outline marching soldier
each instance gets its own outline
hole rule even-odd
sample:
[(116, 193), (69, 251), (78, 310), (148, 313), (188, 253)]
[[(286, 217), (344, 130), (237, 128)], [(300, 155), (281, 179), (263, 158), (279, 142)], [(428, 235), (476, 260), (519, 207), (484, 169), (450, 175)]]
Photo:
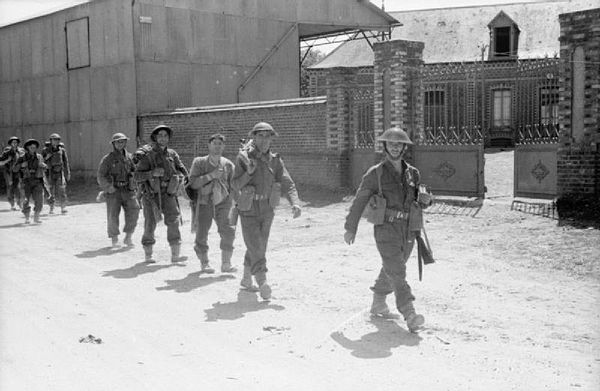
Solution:
[(70, 168), (67, 153), (63, 143), (62, 144), (60, 134), (54, 133), (49, 136), (50, 141), (50, 145), (43, 149), (42, 154), (48, 167), (48, 178), (50, 193), (48, 201), (50, 206), (50, 214), (54, 214), (54, 208), (57, 196), (61, 209), (61, 213), (67, 213), (66, 206), (67, 199), (66, 190), (67, 181), (70, 181)]
[(145, 219), (142, 243), (144, 249), (146, 262), (155, 262), (152, 257), (153, 246), (155, 242), (154, 234), (160, 214), (164, 214), (164, 222), (167, 227), (167, 239), (171, 249), (171, 262), (185, 261), (185, 257), (180, 257), (180, 250), (181, 236), (179, 228), (181, 215), (177, 197), (183, 176), (187, 178), (188, 174), (187, 170), (174, 150), (167, 148), (169, 142), (172, 136), (172, 129), (165, 125), (159, 125), (151, 132), (151, 148), (136, 153), (138, 161), (136, 165), (135, 178), (141, 188), (142, 194), (142, 205)]
[(34, 139), (29, 139), (24, 143), (25, 154), (17, 159), (17, 164), (20, 168), (24, 194), (24, 199), (22, 211), (25, 216), (25, 224), (30, 223), (30, 213), (31, 211), (30, 200), (33, 199), (34, 205), (34, 223), (41, 223), (40, 215), (43, 205), (43, 198), (45, 174), (44, 172), (47, 167), (41, 154), (37, 153), (39, 146), (39, 142)]
[(139, 214), (139, 205), (135, 194), (136, 186), (133, 176), (135, 169), (131, 154), (126, 149), (126, 145), (129, 138), (122, 133), (115, 133), (112, 137), (111, 143), (114, 150), (103, 157), (99, 165), (97, 176), (97, 181), (105, 195), (107, 210), (107, 231), (113, 247), (117, 246), (118, 242), (119, 228), (119, 216), (121, 208), (123, 208), (125, 220), (125, 225), (123, 229), (125, 236), (123, 243), (127, 246), (133, 246), (132, 235), (136, 227)]
[(201, 270), (206, 273), (214, 273), (214, 269), (210, 267), (208, 255), (208, 246), (207, 242), (208, 234), (213, 218), (217, 225), (220, 237), (221, 261), (221, 272), (233, 273), (238, 270), (231, 265), (235, 228), (230, 225), (229, 216), (232, 206), (232, 187), (231, 182), (234, 170), (233, 162), (222, 156), (225, 146), (225, 137), (220, 134), (214, 134), (208, 138), (208, 145), (209, 155), (195, 158), (190, 169), (189, 186), (196, 191), (195, 211), (196, 217), (196, 235), (194, 249), (201, 262)]
[(16, 163), (19, 157), (23, 156), (25, 152), (20, 146), (19, 148), (20, 140), (18, 137), (14, 136), (8, 140), (8, 146), (4, 148), (0, 157), (0, 164), (4, 169), (4, 176), (7, 188), (7, 197), (12, 210), (17, 210), (21, 205), (21, 187), (20, 168)]
[(250, 140), (240, 151), (237, 157), (233, 180), (233, 188), (240, 192), (237, 207), (241, 221), (243, 238), (247, 249), (244, 260), (244, 273), (241, 283), (242, 288), (250, 290), (257, 290), (252, 281), (252, 275), (255, 278), (261, 297), (267, 301), (271, 296), (271, 289), (267, 281), (266, 251), (272, 222), (274, 217), (274, 210), (279, 203), (282, 190), (288, 199), (292, 207), (293, 218), (298, 218), (301, 214), (297, 190), (279, 154), (273, 153), (270, 148), (272, 139), (277, 134), (271, 125), (265, 122), (258, 122), (249, 133)]
[[(398, 311), (402, 314), (411, 333), (417, 330), (424, 324), (424, 317), (416, 312), (413, 303), (415, 299), (406, 280), (406, 263), (412, 250), (416, 235), (411, 227), (412, 223), (409, 218), (412, 210), (429, 206), (431, 202), (428, 194), (419, 195), (419, 171), (402, 159), (408, 146), (413, 144), (404, 130), (397, 128), (392, 128), (385, 131), (378, 139), (384, 146), (386, 160), (370, 168), (363, 177), (346, 219), (344, 240), (349, 245), (354, 242), (360, 217), (369, 203), (377, 204), (382, 212), (375, 222), (374, 233), (376, 244), (382, 259), (382, 268), (372, 288), (374, 294), (370, 313), (375, 316), (388, 316), (390, 311), (386, 303), (386, 296), (394, 291)], [(373, 200), (372, 197), (378, 197), (379, 201)]]

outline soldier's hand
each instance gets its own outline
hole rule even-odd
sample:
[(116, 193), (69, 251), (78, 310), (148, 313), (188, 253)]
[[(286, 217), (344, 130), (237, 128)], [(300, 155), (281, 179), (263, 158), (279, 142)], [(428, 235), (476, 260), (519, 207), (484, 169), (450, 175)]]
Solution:
[(160, 177), (164, 176), (164, 168), (160, 167), (156, 167), (152, 172), (152, 176), (155, 177)]
[(292, 214), (294, 219), (300, 217), (302, 212), (301, 207), (297, 205), (293, 205), (292, 208)]
[(255, 161), (253, 160), (249, 160), (249, 162), (247, 166), (247, 170), (246, 170), (249, 175), (251, 175), (255, 172), (257, 165)]
[(349, 245), (353, 244), (355, 240), (355, 234), (349, 231), (346, 231), (344, 235), (344, 241)]
[(116, 192), (116, 188), (111, 184), (111, 186), (110, 184), (107, 190), (107, 193), (111, 194), (115, 192)]

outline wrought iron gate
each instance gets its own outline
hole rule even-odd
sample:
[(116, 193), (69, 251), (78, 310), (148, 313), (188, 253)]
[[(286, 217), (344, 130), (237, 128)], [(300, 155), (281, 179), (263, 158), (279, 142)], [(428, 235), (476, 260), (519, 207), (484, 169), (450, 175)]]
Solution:
[(374, 146), (374, 94), (372, 78), (372, 73), (364, 75), (364, 78), (371, 83), (359, 86), (348, 91), (349, 97), (350, 147), (350, 171), (351, 177), (350, 184), (353, 189), (357, 188), (363, 175), (367, 169), (377, 163), (377, 156)]

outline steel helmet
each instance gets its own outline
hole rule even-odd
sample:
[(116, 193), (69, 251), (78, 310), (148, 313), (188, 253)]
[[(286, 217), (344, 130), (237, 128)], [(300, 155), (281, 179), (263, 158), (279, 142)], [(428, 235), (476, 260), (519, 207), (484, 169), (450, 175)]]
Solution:
[(377, 141), (384, 142), (398, 142), (408, 144), (413, 144), (408, 135), (405, 131), (397, 127), (393, 127), (386, 130), (382, 135), (377, 138)]
[(49, 136), (49, 137), (50, 140), (55, 139), (59, 139), (60, 141), (61, 137), (58, 133), (54, 133)]
[(9, 146), (12, 142), (12, 141), (16, 140), (19, 145), (20, 141), (20, 138), (16, 136), (11, 136), (13, 137), (10, 137), (7, 143)]
[(160, 130), (164, 130), (168, 133), (169, 139), (171, 138), (172, 134), (172, 130), (169, 126), (162, 124), (161, 124), (157, 126), (152, 130), (151, 136), (150, 136), (152, 141), (156, 141), (156, 136)]
[(121, 133), (114, 133), (112, 137), (111, 143), (122, 140), (129, 140), (129, 139), (125, 134)]
[(258, 122), (258, 123), (254, 125), (253, 129), (249, 132), (248, 136), (251, 137), (262, 131), (268, 131), (272, 134), (270, 135), (278, 136), (277, 132), (276, 132), (270, 124), (266, 122)]
[(24, 148), (26, 148), (27, 149), (29, 145), (34, 144), (36, 145), (36, 148), (39, 148), (39, 141), (38, 141), (35, 139), (28, 139), (24, 144)]

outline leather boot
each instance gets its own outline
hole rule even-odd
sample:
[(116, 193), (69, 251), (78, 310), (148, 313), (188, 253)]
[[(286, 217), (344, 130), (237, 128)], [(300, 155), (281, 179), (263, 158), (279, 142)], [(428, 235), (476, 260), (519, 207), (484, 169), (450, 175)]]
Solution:
[(180, 244), (174, 244), (172, 245), (171, 246), (171, 261), (172, 263), (176, 263), (183, 262), (187, 260), (187, 257), (183, 256), (180, 256)]
[(264, 300), (268, 300), (271, 298), (271, 294), (272, 292), (271, 288), (267, 282), (266, 273), (264, 272), (260, 272), (255, 275), (255, 279), (257, 283), (260, 295)]
[(40, 214), (39, 212), (35, 212), (34, 215), (34, 222), (40, 224), (38, 223), (42, 223), (41, 219), (40, 218)]
[(207, 253), (202, 252), (204, 253), (199, 253), (198, 256), (201, 262), (201, 272), (204, 273), (208, 274), (212, 274), (216, 271), (210, 266), (210, 261), (207, 254)]
[(66, 214), (68, 212), (65, 206), (61, 206), (61, 214)]
[(243, 277), (240, 282), (241, 287), (249, 291), (254, 292), (258, 291), (258, 289), (252, 282), (252, 278), (250, 266), (248, 266), (244, 265), (243, 273)]
[(29, 224), (30, 222), (30, 213), (25, 213), (25, 224)]
[(157, 262), (153, 259), (152, 254), (153, 254), (152, 245), (144, 245), (143, 247), (145, 255), (145, 262), (148, 263), (154, 263)]
[(123, 242), (126, 246), (131, 247), (133, 246), (132, 238), (132, 234), (131, 232), (127, 232)]
[(407, 324), (407, 326), (410, 332), (415, 333), (423, 327), (425, 321), (424, 316), (417, 313), (416, 312), (411, 301), (410, 303), (398, 309), (402, 313)]
[(118, 236), (112, 236), (111, 239), (111, 243), (113, 248), (119, 247), (118, 246)]
[(373, 301), (371, 306), (370, 313), (375, 316), (388, 316), (390, 312), (389, 308), (386, 303), (386, 295), (382, 294), (374, 293), (373, 296)]
[(222, 261), (221, 266), (221, 272), (226, 273), (234, 273), (238, 270), (237, 269), (231, 265), (231, 260), (233, 252), (230, 250), (222, 250), (221, 257)]
[(54, 214), (54, 205), (50, 205), (49, 213), (50, 215)]

